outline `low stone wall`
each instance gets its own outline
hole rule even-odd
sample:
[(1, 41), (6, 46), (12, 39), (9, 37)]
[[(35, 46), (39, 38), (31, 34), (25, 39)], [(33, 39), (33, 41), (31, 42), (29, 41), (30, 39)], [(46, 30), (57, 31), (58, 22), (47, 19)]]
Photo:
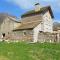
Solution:
[[(25, 32), (27, 32), (25, 36), (23, 33), (23, 31), (19, 31), (21, 32), (12, 32), (6, 35), (3, 39), (5, 40), (18, 41), (16, 40), (21, 41), (27, 41), (32, 42), (33, 40), (33, 34), (32, 33), (34, 32), (30, 31), (31, 32), (27, 31)], [(53, 34), (49, 33), (45, 33), (41, 32), (43, 33), (40, 32), (38, 35), (38, 42), (43, 42), (41, 43), (46, 42), (52, 42), (50, 43), (56, 42), (60, 42), (60, 33), (55, 33)], [(0, 35), (0, 41), (2, 39)]]
[[(3, 38), (6, 40), (12, 40), (15, 41), (13, 40), (25, 41), (32, 41), (33, 39), (33, 37), (32, 30), (28, 30), (24, 31), (20, 31), (12, 32), (8, 34)], [(25, 32), (27, 33), (24, 33)]]
[(38, 40), (38, 42), (49, 42), (53, 43), (54, 42), (58, 42), (58, 39), (60, 43), (60, 35), (59, 33), (59, 38), (56, 33), (52, 34), (53, 33), (39, 33)]

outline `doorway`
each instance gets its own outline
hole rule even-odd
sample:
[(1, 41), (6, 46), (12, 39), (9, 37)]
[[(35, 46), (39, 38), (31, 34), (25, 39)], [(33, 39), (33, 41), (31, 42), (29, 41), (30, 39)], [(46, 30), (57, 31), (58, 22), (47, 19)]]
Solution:
[(2, 38), (6, 37), (5, 36), (5, 33), (2, 33)]

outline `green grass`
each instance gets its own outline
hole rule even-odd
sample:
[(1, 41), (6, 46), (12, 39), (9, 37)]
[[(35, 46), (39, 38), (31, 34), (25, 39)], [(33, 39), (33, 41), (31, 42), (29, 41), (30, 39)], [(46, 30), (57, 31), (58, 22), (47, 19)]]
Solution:
[(29, 44), (22, 42), (24, 43), (19, 42), (21, 43), (12, 43), (0, 42), (0, 60), (60, 60), (60, 44), (55, 44), (57, 43), (52, 44), (48, 43), (41, 43)]

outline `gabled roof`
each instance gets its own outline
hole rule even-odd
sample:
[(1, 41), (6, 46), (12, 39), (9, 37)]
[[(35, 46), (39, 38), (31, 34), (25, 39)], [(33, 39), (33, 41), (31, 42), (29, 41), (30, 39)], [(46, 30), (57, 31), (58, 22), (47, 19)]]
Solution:
[[(21, 30), (33, 29), (34, 28), (39, 24), (40, 24), (42, 20), (42, 16), (38, 15), (38, 19), (37, 16), (33, 16), (33, 18), (31, 18), (31, 17), (27, 19), (23, 19), (21, 22), (20, 26), (18, 26), (18, 27), (14, 29), (14, 31)], [(35, 19), (34, 20), (34, 18), (35, 18)]]
[[(44, 7), (40, 9), (40, 11), (38, 11), (37, 12), (35, 10), (32, 10), (22, 15), (21, 17), (22, 17), (21, 25), (19, 26), (15, 29), (13, 31), (18, 31), (18, 30), (27, 30), (27, 29), (32, 29), (35, 28), (36, 26), (41, 23), (42, 20), (42, 16), (40, 15), (42, 13), (44, 14), (45, 12), (49, 10), (50, 13), (52, 18), (54, 18), (51, 8), (50, 6)], [(25, 17), (27, 17), (30, 16), (30, 18), (25, 19)], [(33, 18), (31, 16), (33, 15)], [(36, 15), (35, 17), (34, 15)], [(39, 14), (39, 15), (38, 14)], [(38, 16), (38, 17), (37, 17)]]
[(20, 23), (22, 24), (12, 31), (24, 30), (32, 29), (35, 28), (39, 23), (40, 25), (41, 20), (37, 21), (36, 21), (25, 23)]
[(39, 12), (38, 10), (37, 12), (34, 10), (29, 11), (22, 15), (21, 18), (27, 17), (33, 15), (40, 14), (46, 12), (48, 9), (50, 13), (52, 18), (54, 18), (54, 16), (52, 10), (50, 6), (45, 6), (47, 7), (42, 7)]

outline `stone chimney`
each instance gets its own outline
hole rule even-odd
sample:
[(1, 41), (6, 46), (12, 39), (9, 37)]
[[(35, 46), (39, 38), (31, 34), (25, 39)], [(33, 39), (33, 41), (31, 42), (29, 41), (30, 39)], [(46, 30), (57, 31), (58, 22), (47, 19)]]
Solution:
[(41, 6), (39, 5), (41, 4), (37, 3), (35, 5), (35, 9), (36, 13), (38, 11), (40, 11)]

